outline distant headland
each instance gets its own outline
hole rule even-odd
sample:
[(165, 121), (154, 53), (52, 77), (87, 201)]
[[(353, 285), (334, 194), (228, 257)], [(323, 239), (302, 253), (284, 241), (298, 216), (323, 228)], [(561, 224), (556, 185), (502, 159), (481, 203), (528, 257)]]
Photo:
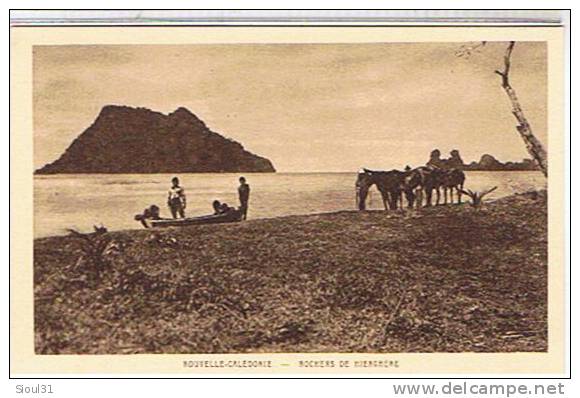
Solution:
[(436, 149), (432, 151), (429, 159), (426, 165), (432, 165), (441, 168), (454, 168), (471, 171), (525, 171), (540, 170), (533, 160), (529, 159), (524, 159), (520, 162), (507, 162), (503, 163), (497, 160), (494, 156), (487, 154), (482, 155), (479, 162), (473, 161), (467, 164), (463, 161), (458, 150), (451, 150), (449, 159), (441, 158), (440, 150)]
[(103, 108), (93, 124), (77, 137), (57, 160), (37, 170), (36, 174), (85, 173), (183, 173), (248, 172), (276, 172), (275, 168), (270, 160), (247, 151), (241, 144), (212, 131), (200, 119), (187, 109), (182, 107), (167, 115), (144, 108), (136, 108), (125, 106), (108, 105)]

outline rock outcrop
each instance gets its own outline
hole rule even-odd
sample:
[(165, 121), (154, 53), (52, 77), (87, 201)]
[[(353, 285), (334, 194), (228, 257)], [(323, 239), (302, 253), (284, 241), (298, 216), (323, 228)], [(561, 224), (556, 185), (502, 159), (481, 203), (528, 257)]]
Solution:
[(508, 171), (513, 170), (517, 171), (522, 170), (540, 170), (533, 160), (529, 159), (524, 159), (520, 162), (509, 162), (503, 163), (497, 160), (494, 156), (487, 154), (482, 155), (478, 163), (476, 160), (468, 164), (464, 163), (458, 150), (451, 150), (449, 159), (441, 158), (440, 150), (436, 149), (431, 152), (427, 165), (429, 165), (445, 169), (455, 168), (463, 170), (478, 171)]
[(247, 151), (240, 143), (224, 137), (210, 130), (203, 121), (185, 108), (180, 108), (167, 115), (144, 108), (135, 108), (124, 106), (109, 105), (104, 107), (92, 125), (75, 139), (59, 159), (37, 170), (37, 174), (82, 173), (187, 173), (232, 172), (276, 172), (271, 161)]

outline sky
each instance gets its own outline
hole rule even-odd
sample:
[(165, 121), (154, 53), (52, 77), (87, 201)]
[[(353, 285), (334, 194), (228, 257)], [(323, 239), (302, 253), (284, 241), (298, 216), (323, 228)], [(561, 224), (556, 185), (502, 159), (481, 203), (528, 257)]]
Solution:
[[(388, 169), (422, 165), (427, 161), (431, 150), (437, 148), (445, 155), (457, 148), (466, 162), (477, 160), (484, 153), (492, 154), (501, 161), (518, 160), (529, 156), (517, 132), (509, 101), (494, 70), (502, 67), (506, 42), (490, 42), (467, 58), (455, 55), (461, 46), (469, 43), (452, 43), (288, 44), (35, 46), (33, 50), (34, 110), (34, 160), (36, 169), (58, 158), (74, 139), (92, 124), (103, 106), (113, 104), (147, 108), (167, 114), (182, 106), (196, 114), (211, 130), (242, 143), (249, 151), (268, 158), (281, 172), (356, 171), (362, 167)], [(547, 48), (544, 42), (518, 42), (513, 52), (510, 79), (534, 133), (547, 146)]]

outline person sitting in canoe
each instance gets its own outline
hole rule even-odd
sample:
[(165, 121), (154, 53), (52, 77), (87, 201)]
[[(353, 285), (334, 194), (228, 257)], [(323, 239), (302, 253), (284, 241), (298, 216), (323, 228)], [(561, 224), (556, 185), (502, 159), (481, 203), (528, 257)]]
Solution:
[(214, 210), (214, 215), (224, 214), (229, 212), (235, 210), (235, 208), (231, 207), (226, 203), (222, 203), (218, 200), (214, 200), (212, 205)]
[(222, 203), (221, 206), (221, 213), (219, 214), (224, 214), (229, 212), (232, 211), (237, 210), (233, 207), (231, 207), (226, 203)]
[(186, 198), (184, 190), (179, 184), (179, 180), (176, 176), (172, 180), (172, 185), (168, 193), (168, 199), (167, 203), (170, 209), (173, 218), (175, 219), (179, 217), (181, 218), (185, 218)]
[(142, 225), (146, 228), (148, 227), (148, 226), (146, 222), (148, 220), (159, 220), (161, 219), (160, 214), (160, 209), (159, 207), (155, 205), (151, 205), (151, 206), (145, 209), (142, 214), (139, 214), (134, 217), (136, 221), (140, 221)]
[(212, 206), (214, 211), (214, 215), (222, 214), (221, 213), (221, 202), (218, 200), (214, 200), (212, 204)]

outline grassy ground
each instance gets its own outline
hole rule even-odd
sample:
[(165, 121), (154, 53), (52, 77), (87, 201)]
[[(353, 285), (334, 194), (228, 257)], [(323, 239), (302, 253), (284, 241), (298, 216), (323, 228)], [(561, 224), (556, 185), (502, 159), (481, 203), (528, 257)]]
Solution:
[(36, 240), (34, 249), (35, 323), (36, 353), (49, 354), (296, 352), (466, 352), (547, 351), (547, 221), (545, 192), (508, 197), (476, 209), (469, 206), (445, 206), (402, 212), (348, 212), (254, 220), (236, 224), (200, 226), (179, 229), (122, 231), (101, 235), (56, 237)]

